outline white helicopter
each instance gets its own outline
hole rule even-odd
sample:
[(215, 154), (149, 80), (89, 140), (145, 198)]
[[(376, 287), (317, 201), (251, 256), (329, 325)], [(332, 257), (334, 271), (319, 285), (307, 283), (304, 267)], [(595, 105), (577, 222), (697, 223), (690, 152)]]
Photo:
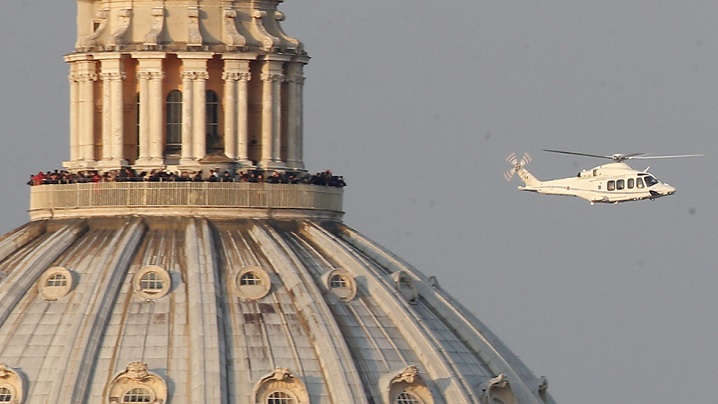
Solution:
[(506, 179), (510, 181), (515, 173), (525, 185), (517, 187), (520, 190), (552, 195), (579, 197), (593, 203), (615, 203), (657, 198), (674, 194), (677, 189), (660, 181), (646, 170), (642, 171), (635, 170), (623, 161), (633, 159), (652, 159), (694, 157), (703, 156), (698, 154), (661, 156), (649, 156), (644, 153), (625, 154), (615, 154), (608, 156), (557, 150), (543, 149), (548, 152), (572, 155), (592, 157), (613, 160), (612, 163), (601, 165), (589, 170), (582, 170), (574, 177), (544, 181), (540, 181), (524, 168), (530, 161), (530, 155), (524, 154), (520, 160), (513, 152), (506, 159), (514, 167), (505, 173)]

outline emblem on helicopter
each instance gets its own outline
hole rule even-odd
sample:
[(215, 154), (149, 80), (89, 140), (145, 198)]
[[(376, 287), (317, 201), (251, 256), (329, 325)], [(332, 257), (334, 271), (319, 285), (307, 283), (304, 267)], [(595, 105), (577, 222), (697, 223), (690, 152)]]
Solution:
[(525, 154), (520, 158), (514, 153), (510, 154), (506, 159), (513, 167), (504, 174), (508, 182), (515, 174), (525, 184), (517, 189), (524, 191), (535, 192), (541, 194), (579, 197), (592, 203), (615, 203), (650, 199), (654, 199), (675, 194), (676, 188), (660, 181), (646, 170), (639, 171), (632, 168), (624, 161), (634, 159), (654, 159), (696, 157), (703, 156), (699, 154), (654, 156), (643, 153), (602, 155), (547, 149), (543, 150), (547, 152), (613, 160), (613, 162), (597, 166), (591, 169), (581, 171), (574, 177), (540, 181), (524, 167), (532, 160), (529, 155)]

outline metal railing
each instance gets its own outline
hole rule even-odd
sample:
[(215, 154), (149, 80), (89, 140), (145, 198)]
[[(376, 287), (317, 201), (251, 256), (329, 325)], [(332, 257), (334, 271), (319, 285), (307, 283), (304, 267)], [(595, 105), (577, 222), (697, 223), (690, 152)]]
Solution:
[(201, 208), (248, 208), (281, 209), (300, 209), (342, 212), (343, 189), (339, 188), (304, 184), (283, 184), (231, 182), (100, 182), (96, 183), (42, 185), (31, 187), (30, 211), (78, 209), (79, 208), (109, 208), (113, 207), (132, 208), (192, 207)]

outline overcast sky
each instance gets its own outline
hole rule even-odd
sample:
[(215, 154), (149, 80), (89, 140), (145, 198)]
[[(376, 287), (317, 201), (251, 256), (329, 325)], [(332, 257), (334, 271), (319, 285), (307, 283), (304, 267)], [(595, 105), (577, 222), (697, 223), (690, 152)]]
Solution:
[[(312, 172), (329, 168), (346, 176), (345, 222), (400, 256), (427, 275), (436, 275), (441, 285), (487, 324), (538, 375), (546, 375), (553, 398), (563, 403), (714, 402), (718, 392), (718, 292), (718, 217), (714, 207), (718, 193), (718, 178), (713, 174), (718, 140), (718, 1), (526, 1), (484, 0), (304, 1), (288, 0), (279, 7), (286, 15), (285, 32), (303, 41), (312, 59), (305, 72), (305, 162)], [(74, 48), (75, 8), (73, 1), (28, 2), (9, 1), (0, 15), (0, 73), (0, 122), (3, 134), (0, 165), (7, 191), (0, 194), (2, 234), (27, 221), (28, 191), (24, 185), (32, 171), (58, 168), (68, 157), (68, 70), (61, 57)], [(528, 168), (540, 179), (567, 177), (603, 162), (586, 158), (547, 154), (543, 147), (601, 154), (645, 152), (659, 154), (705, 153), (706, 157), (652, 161), (650, 172), (679, 189), (674, 196), (658, 200), (595, 207), (580, 199), (543, 196), (516, 191), (517, 182), (506, 183), (501, 174), (511, 167), (503, 160), (511, 152), (530, 152), (534, 159)], [(644, 169), (649, 163), (642, 161), (635, 168)]]

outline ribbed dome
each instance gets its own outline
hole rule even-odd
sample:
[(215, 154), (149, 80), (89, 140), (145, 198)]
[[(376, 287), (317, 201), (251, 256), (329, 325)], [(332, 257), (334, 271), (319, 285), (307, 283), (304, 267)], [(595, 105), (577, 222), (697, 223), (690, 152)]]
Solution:
[(546, 381), (537, 378), (485, 327), (442, 290), (439, 285), (339, 221), (119, 216), (34, 221), (4, 236), (0, 244), (0, 269), (4, 278), (0, 286), (0, 359), (26, 382), (21, 389), (29, 402), (99, 403), (125, 399), (132, 392), (142, 399), (142, 388), (152, 400), (163, 396), (170, 403), (286, 403), (267, 399), (284, 391), (295, 402), (332, 403), (364, 402), (385, 403), (553, 402), (545, 393)]

